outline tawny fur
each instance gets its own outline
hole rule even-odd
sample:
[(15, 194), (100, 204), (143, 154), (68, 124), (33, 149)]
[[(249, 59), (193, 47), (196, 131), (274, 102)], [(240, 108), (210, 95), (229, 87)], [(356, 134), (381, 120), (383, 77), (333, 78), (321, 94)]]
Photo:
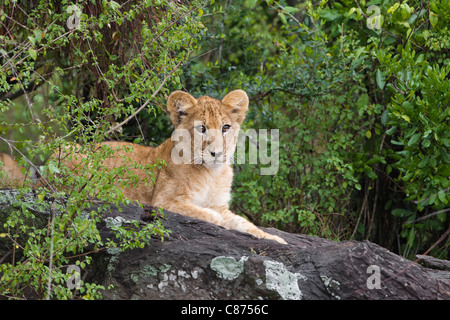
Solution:
[(24, 183), (27, 177), (23, 173), (24, 169), (9, 155), (4, 153), (0, 153), (0, 160), (3, 164), (3, 166), (0, 165), (0, 169), (4, 174), (0, 179), (0, 187), (7, 188), (14, 188), (21, 187)]

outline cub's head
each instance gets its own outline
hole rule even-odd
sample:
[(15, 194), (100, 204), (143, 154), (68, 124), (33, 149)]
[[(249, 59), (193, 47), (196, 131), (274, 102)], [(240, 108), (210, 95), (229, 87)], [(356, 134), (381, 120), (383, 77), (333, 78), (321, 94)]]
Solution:
[(182, 163), (201, 164), (209, 168), (215, 168), (232, 161), (233, 156), (236, 146), (237, 137), (241, 124), (245, 117), (249, 102), (247, 95), (243, 90), (236, 90), (229, 93), (220, 101), (207, 96), (196, 99), (187, 93), (180, 91), (173, 92), (169, 97), (167, 103), (167, 107), (171, 120), (175, 127), (175, 130), (172, 136), (172, 140), (176, 141), (172, 153), (172, 161), (175, 163)]

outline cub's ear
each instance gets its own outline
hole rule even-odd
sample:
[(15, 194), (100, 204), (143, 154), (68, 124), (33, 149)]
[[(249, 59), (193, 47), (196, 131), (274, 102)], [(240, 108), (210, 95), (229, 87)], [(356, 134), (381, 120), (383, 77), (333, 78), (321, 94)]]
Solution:
[(189, 94), (185, 92), (181, 91), (174, 91), (169, 97), (167, 101), (167, 109), (172, 123), (176, 127), (181, 123), (183, 119), (188, 113), (190, 108), (196, 105), (197, 102), (196, 99)]
[(231, 115), (236, 122), (240, 123), (244, 120), (249, 103), (248, 95), (242, 90), (234, 90), (229, 93), (222, 99), (222, 103), (226, 105), (231, 111)]

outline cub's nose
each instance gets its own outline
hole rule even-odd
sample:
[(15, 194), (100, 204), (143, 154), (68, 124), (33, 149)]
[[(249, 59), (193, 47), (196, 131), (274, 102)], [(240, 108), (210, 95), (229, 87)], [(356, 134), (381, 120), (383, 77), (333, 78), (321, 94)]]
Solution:
[(210, 152), (211, 156), (215, 157), (219, 157), (224, 153), (222, 152)]

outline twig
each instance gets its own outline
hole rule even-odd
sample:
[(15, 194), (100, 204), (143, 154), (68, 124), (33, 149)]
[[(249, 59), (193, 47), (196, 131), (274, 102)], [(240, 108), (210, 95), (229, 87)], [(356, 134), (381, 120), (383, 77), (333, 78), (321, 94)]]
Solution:
[(360, 6), (357, 0), (355, 0), (355, 2), (360, 10), (362, 15), (367, 19), (369, 18), (363, 11)]
[(413, 261), (417, 263), (419, 261), (423, 259), (420, 256), (425, 256), (441, 242), (448, 236), (450, 235), (450, 226), (432, 246), (415, 260)]
[[(153, 94), (151, 98), (150, 98), (138, 109), (130, 116), (122, 122), (106, 132), (105, 135), (109, 134), (115, 131), (136, 116), (139, 112), (145, 108), (154, 96), (156, 94)], [(156, 92), (155, 93), (159, 92), (160, 89), (164, 83), (164, 80), (163, 82)]]
[[(400, 270), (396, 273), (384, 280), (383, 279), (383, 283), (385, 286), (387, 282), (392, 280), (396, 278), (400, 275), (406, 272), (413, 266), (423, 259), (422, 258), (422, 257), (427, 255), (430, 251), (440, 243), (448, 236), (450, 235), (450, 228), (447, 229), (447, 230), (428, 250), (421, 255), (416, 257), (418, 258), (413, 261), (412, 261), (404, 268)], [(362, 289), (358, 290), (356, 290), (356, 292), (360, 292), (364, 290)]]
[(359, 213), (357, 221), (355, 225), (355, 227), (350, 238), (351, 239), (353, 239), (355, 235), (358, 228), (359, 223), (363, 213), (363, 211), (365, 208), (367, 204), (368, 200), (368, 189), (366, 189), (365, 194), (365, 195), (362, 206), (361, 207), (360, 213)]
[(411, 222), (407, 222), (407, 224), (413, 224), (419, 221), (424, 220), (437, 214), (446, 212), (450, 211), (450, 208), (446, 208), (448, 209), (445, 209), (433, 212), (424, 216), (414, 220)]
[[(299, 24), (301, 24), (299, 20), (297, 18), (287, 11), (285, 9), (279, 2), (275, 2), (275, 4), (276, 4), (285, 12), (283, 13), (287, 13), (293, 20)], [(273, 5), (269, 5), (272, 7), (276, 9)]]
[(52, 277), (53, 257), (53, 249), (54, 231), (55, 215), (52, 208), (51, 204), (50, 209), (52, 218), (51, 229), (50, 248), (49, 267), (49, 275), (47, 287), (47, 295), (46, 299), (50, 301), (51, 287)]
[[(422, 200), (418, 200), (412, 201), (413, 203), (417, 204), (421, 202), (424, 202), (428, 200), (432, 197), (437, 195), (440, 192), (437, 192)], [(444, 193), (450, 190), (450, 187), (447, 188), (443, 190)]]
[[(160, 85), (157, 89), (146, 102), (131, 115), (123, 121), (111, 129), (106, 132), (105, 135), (109, 134), (115, 131), (122, 126), (128, 122), (133, 118), (148, 105), (153, 98), (157, 95), (164, 85), (168, 78), (172, 73), (172, 72), (165, 77), (164, 78)], [(181, 63), (182, 62), (178, 63), (175, 69), (177, 69)]]

